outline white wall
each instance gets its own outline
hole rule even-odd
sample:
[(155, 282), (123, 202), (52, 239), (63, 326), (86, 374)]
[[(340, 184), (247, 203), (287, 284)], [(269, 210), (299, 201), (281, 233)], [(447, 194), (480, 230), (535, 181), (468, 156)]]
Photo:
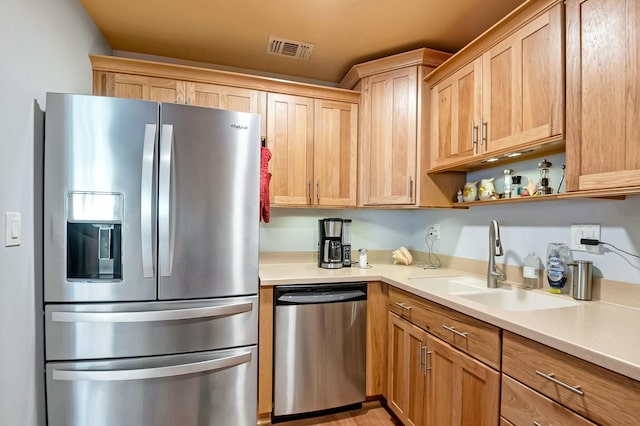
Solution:
[[(612, 244), (624, 250), (640, 255), (640, 196), (632, 196), (623, 201), (587, 200), (569, 200), (503, 205), (473, 207), (468, 210), (426, 210), (418, 212), (416, 227), (411, 246), (416, 249), (426, 250), (424, 239), (430, 224), (441, 224), (441, 240), (436, 243), (435, 252), (466, 258), (486, 260), (488, 255), (488, 223), (494, 219), (499, 222), (506, 263), (520, 266), (523, 259), (532, 248), (546, 265), (545, 256), (548, 242), (570, 243), (570, 224), (596, 223), (601, 225), (601, 240)], [(603, 254), (595, 254), (573, 251), (574, 259), (591, 260), (597, 270), (596, 274), (610, 279), (640, 284), (640, 259), (620, 255), (606, 246)]]
[[(438, 253), (472, 259), (486, 260), (488, 255), (488, 223), (494, 219), (499, 222), (505, 254), (504, 260), (509, 264), (520, 265), (530, 249), (534, 250), (546, 265), (545, 257), (548, 242), (570, 243), (570, 224), (591, 223), (601, 224), (601, 239), (629, 252), (640, 254), (640, 196), (632, 196), (623, 201), (597, 200), (561, 200), (517, 204), (487, 205), (474, 207), (467, 210), (433, 209), (410, 211), (384, 210), (334, 210), (272, 209), (272, 221), (268, 224), (261, 224), (261, 251), (316, 251), (317, 237), (317, 218), (334, 216), (353, 219), (352, 234), (352, 248), (385, 249), (392, 250), (402, 245), (413, 250), (428, 251), (424, 239), (430, 224), (441, 224), (441, 240), (436, 242), (434, 250)], [(640, 284), (640, 260), (620, 255), (606, 247), (604, 254), (595, 255), (584, 252), (574, 252), (574, 259), (591, 260), (597, 269), (596, 274), (610, 279)]]
[[(2, 62), (0, 69), (0, 160), (0, 233), (2, 242), (0, 252), (0, 426), (29, 426), (38, 423), (36, 387), (35, 346), (34, 211), (33, 193), (34, 171), (34, 99), (45, 109), (45, 95), (47, 91), (90, 93), (92, 84), (91, 69), (87, 53), (110, 54), (111, 50), (77, 0), (0, 0), (0, 55)], [(18, 247), (4, 248), (4, 211), (22, 212), (23, 225), (23, 244)]]
[(386, 210), (342, 210), (298, 209), (272, 208), (270, 224), (262, 223), (260, 229), (260, 250), (264, 252), (277, 251), (316, 251), (318, 242), (318, 219), (330, 217), (339, 217), (352, 220), (352, 249), (365, 248), (369, 250), (379, 250), (391, 248), (397, 248), (402, 245), (408, 245), (407, 236), (411, 234), (415, 227), (414, 212), (410, 211)]

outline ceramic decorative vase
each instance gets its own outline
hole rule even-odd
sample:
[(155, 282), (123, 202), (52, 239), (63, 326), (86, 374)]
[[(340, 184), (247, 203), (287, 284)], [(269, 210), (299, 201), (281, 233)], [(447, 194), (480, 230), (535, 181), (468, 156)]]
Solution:
[(482, 179), (480, 183), (479, 194), (479, 199), (483, 201), (497, 199), (498, 197), (496, 190), (494, 186), (493, 182), (495, 178), (491, 178), (487, 179)]
[(463, 194), (463, 198), (464, 202), (468, 202), (475, 201), (477, 198), (477, 181), (475, 182), (467, 182), (464, 187)]

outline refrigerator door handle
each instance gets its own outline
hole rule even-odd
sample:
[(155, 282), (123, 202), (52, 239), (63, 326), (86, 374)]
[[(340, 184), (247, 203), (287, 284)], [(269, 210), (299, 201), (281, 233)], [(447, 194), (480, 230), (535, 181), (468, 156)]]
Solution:
[(153, 251), (153, 226), (154, 218), (152, 217), (153, 211), (153, 170), (155, 155), (155, 146), (156, 132), (157, 128), (155, 124), (146, 124), (145, 127), (142, 163), (141, 190), (141, 238), (143, 274), (145, 278), (154, 278)]
[(100, 312), (56, 311), (52, 312), (52, 321), (57, 322), (99, 322), (124, 323), (166, 321), (180, 320), (226, 316), (249, 312), (253, 309), (253, 302), (241, 302), (217, 306), (209, 306), (194, 308), (151, 311), (119, 312)]
[(171, 206), (170, 201), (172, 158), (173, 132), (173, 125), (163, 124), (162, 126), (160, 140), (160, 169), (158, 205), (159, 245), (159, 268), (160, 276), (171, 276), (172, 270), (171, 224), (170, 212)]
[(170, 366), (149, 368), (117, 370), (75, 370), (53, 369), (53, 380), (66, 381), (120, 381), (139, 380), (178, 376), (229, 368), (251, 361), (251, 352), (247, 351), (234, 355), (217, 359)]

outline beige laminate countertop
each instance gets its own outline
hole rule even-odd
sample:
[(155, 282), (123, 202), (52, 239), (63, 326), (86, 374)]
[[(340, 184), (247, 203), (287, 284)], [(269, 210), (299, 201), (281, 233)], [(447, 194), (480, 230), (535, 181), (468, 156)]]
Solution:
[[(415, 266), (373, 264), (367, 270), (356, 267), (331, 270), (318, 268), (315, 263), (265, 263), (260, 265), (260, 278), (261, 286), (363, 281), (381, 281), (424, 298), (456, 310), (504, 329), (552, 347), (634, 379), (640, 381), (640, 333), (637, 328), (640, 324), (640, 309), (599, 301), (577, 301), (577, 306), (529, 311), (509, 311), (489, 307), (446, 292), (442, 286), (428, 284), (419, 278), (464, 276), (485, 279), (459, 270), (445, 268), (428, 270)], [(573, 300), (569, 295), (553, 296)]]

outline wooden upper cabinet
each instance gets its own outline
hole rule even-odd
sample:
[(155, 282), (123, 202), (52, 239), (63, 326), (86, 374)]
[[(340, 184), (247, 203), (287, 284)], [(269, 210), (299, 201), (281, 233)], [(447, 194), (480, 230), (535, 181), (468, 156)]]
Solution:
[(316, 99), (314, 107), (315, 111), (314, 136), (314, 163), (313, 172), (315, 184), (315, 204), (326, 206), (348, 207), (356, 205), (357, 175), (357, 142), (358, 104), (331, 101)]
[(272, 204), (283, 206), (323, 206), (350, 207), (356, 204), (357, 137), (358, 107), (356, 103), (340, 102), (287, 95), (268, 93), (267, 145), (273, 156), (270, 162), (270, 170), (272, 174), (270, 195)]
[(426, 78), (431, 94), (431, 157), (429, 162), (431, 171), (468, 170), (481, 165), (482, 161), (495, 155), (503, 155), (516, 150), (541, 146), (561, 140), (564, 136), (564, 7), (561, 0), (538, 0), (526, 2), (480, 37), (464, 48)]
[(417, 154), (417, 144), (418, 66), (377, 74), (364, 79), (362, 99), (363, 117), (361, 126), (362, 132), (360, 155), (361, 205), (410, 205), (415, 203), (415, 189)]
[(483, 94), (481, 138), (484, 152), (504, 151), (525, 144), (564, 134), (563, 37), (563, 24), (562, 5), (558, 4), (520, 28), (514, 33), (483, 54), (482, 61), (483, 65), (482, 80)]
[(640, 4), (635, 0), (567, 0), (566, 12), (567, 28), (567, 138), (566, 143), (567, 191), (620, 188), (640, 185), (640, 127), (637, 122), (640, 114)]
[(267, 131), (267, 145), (272, 154), (269, 166), (272, 174), (270, 192), (271, 202), (276, 205), (294, 205), (303, 206), (312, 204), (313, 164), (314, 100), (309, 98), (287, 95), (269, 93), (267, 97), (268, 108)]
[(159, 102), (184, 103), (185, 99), (186, 84), (184, 81), (136, 75), (115, 73), (109, 73), (105, 75), (104, 93), (99, 93), (108, 96), (155, 101)]
[(236, 87), (194, 82), (186, 82), (186, 103), (191, 105), (215, 108), (240, 112), (244, 112), (253, 113), (261, 115), (261, 135), (266, 135), (266, 93), (256, 90)]
[(482, 62), (480, 57), (435, 85), (431, 90), (431, 149), (432, 167), (444, 166), (450, 163), (468, 159), (478, 154), (479, 150), (479, 134), (481, 103), (481, 84)]

